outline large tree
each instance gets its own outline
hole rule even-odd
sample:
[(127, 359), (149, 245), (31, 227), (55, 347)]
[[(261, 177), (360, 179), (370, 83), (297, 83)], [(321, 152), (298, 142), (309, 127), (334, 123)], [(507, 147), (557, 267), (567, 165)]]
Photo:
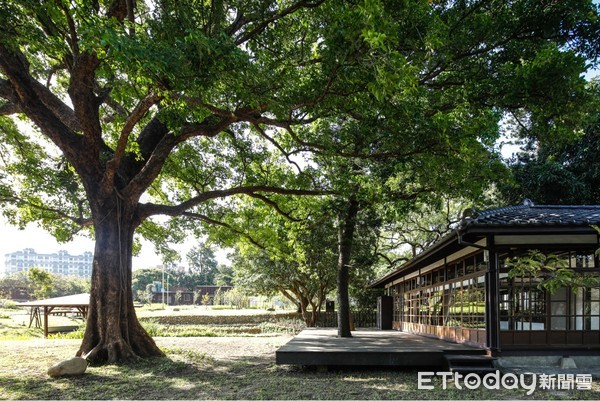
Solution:
[[(583, 73), (587, 61), (597, 62), (598, 8), (589, 1), (539, 2), (460, 1), (402, 2), (370, 0), (363, 3), (347, 15), (357, 21), (372, 68), (361, 68), (346, 76), (345, 90), (349, 97), (357, 99), (355, 81), (367, 82), (371, 96), (360, 96), (360, 100), (340, 105), (332, 118), (319, 120), (319, 129), (314, 129), (305, 136), (305, 145), (318, 143), (328, 165), (340, 155), (346, 158), (328, 178), (344, 200), (339, 213), (339, 241), (338, 286), (340, 310), (338, 331), (340, 336), (349, 336), (347, 285), (356, 222), (359, 211), (376, 203), (397, 203), (404, 214), (416, 203), (433, 195), (476, 196), (503, 170), (496, 155), (491, 151), (501, 132), (501, 120), (510, 115), (528, 127), (525, 135), (547, 142), (574, 136), (581, 127), (581, 118), (586, 100)], [(352, 30), (345, 30), (337, 38), (352, 46)]]
[(513, 180), (504, 183), (500, 187), (508, 203), (516, 204), (527, 198), (538, 204), (600, 204), (600, 161), (598, 157), (600, 149), (600, 78), (589, 83), (590, 94), (589, 111), (582, 116), (582, 121), (588, 121), (581, 135), (566, 142), (550, 143), (529, 139), (519, 153), (509, 161)]
[[(155, 215), (180, 216), (222, 226), (227, 204), (216, 200), (244, 194), (277, 207), (269, 194), (289, 195), (314, 194), (320, 183), (335, 183), (334, 176), (324, 181), (315, 180), (295, 158), (307, 150), (353, 159), (382, 157), (390, 172), (378, 175), (405, 200), (438, 184), (463, 184), (459, 177), (473, 160), (486, 164), (482, 150), (497, 133), (497, 125), (502, 109), (522, 114), (544, 134), (562, 134), (569, 126), (556, 117), (575, 111), (585, 58), (595, 56), (598, 20), (596, 7), (589, 1), (416, 1), (368, 0), (357, 4), (326, 0), (185, 1), (167, 0), (144, 2), (131, 0), (69, 1), (1, 0), (0, 25), (0, 114), (18, 114), (37, 128), (28, 129), (5, 117), (0, 121), (3, 144), (1, 199), (15, 206), (5, 210), (14, 221), (38, 220), (63, 240), (82, 227), (92, 228), (96, 243), (88, 325), (79, 353), (94, 361), (115, 361), (162, 354), (136, 319), (131, 291), (131, 262), (135, 232), (151, 238), (162, 248), (166, 243)], [(348, 163), (346, 186), (332, 185), (346, 199), (347, 213), (340, 214), (340, 267), (348, 264), (355, 216), (370, 178)], [(187, 222), (176, 220), (165, 227), (176, 235)], [(282, 161), (295, 165), (295, 169), (280, 169)], [(273, 149), (280, 150), (282, 157), (273, 157)]]
[(160, 248), (166, 244), (159, 229), (160, 221), (150, 220), (154, 215), (184, 216), (217, 225), (220, 221), (206, 216), (205, 204), (216, 199), (245, 194), (266, 200), (264, 193), (296, 195), (316, 193), (302, 185), (301, 173), (288, 178), (270, 173), (282, 160), (270, 157), (271, 149), (259, 139), (267, 134), (266, 126), (287, 127), (308, 122), (306, 110), (323, 101), (340, 63), (319, 54), (321, 13), (314, 11), (323, 1), (182, 2), (173, 1), (142, 2), (121, 0), (103, 1), (18, 1), (1, 1), (0, 26), (0, 81), (1, 115), (17, 115), (36, 128), (25, 126), (3, 116), (1, 122), (3, 167), (2, 200), (13, 205), (3, 210), (15, 223), (37, 220), (64, 241), (81, 228), (91, 228), (96, 242), (92, 277), (91, 300), (86, 330), (78, 355), (83, 355), (93, 362), (113, 362), (163, 354), (136, 319), (131, 288), (131, 265), (135, 231), (155, 240)]

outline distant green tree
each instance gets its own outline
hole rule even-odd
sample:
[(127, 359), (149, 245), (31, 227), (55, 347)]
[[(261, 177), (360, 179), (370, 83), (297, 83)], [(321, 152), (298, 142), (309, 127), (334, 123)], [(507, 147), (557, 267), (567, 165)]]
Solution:
[(155, 268), (148, 268), (144, 269), (138, 269), (133, 271), (132, 278), (132, 291), (136, 294), (140, 292), (144, 293), (147, 291), (148, 285), (152, 285), (154, 281), (162, 282), (163, 274), (162, 270)]
[(225, 303), (225, 293), (220, 286), (215, 293), (213, 301), (213, 305), (224, 305)]
[(201, 304), (202, 300), (202, 298), (201, 291), (196, 289), (193, 294), (193, 303), (194, 305), (198, 305)]
[(237, 309), (241, 309), (249, 307), (249, 300), (247, 295), (239, 288), (234, 288), (224, 293), (225, 302), (231, 306)]
[(48, 297), (52, 293), (53, 287), (53, 282), (51, 274), (48, 272), (39, 268), (28, 268), (27, 275), (31, 282), (33, 287), (34, 293), (34, 297), (37, 299), (43, 299)]
[(234, 279), (234, 271), (231, 265), (223, 264), (219, 264), (217, 267), (217, 272), (215, 275), (215, 285), (222, 286), (232, 286)]
[(205, 244), (201, 244), (194, 247), (186, 254), (189, 265), (189, 273), (193, 278), (196, 285), (215, 285), (215, 277), (218, 271), (217, 269), (218, 265), (213, 249)]
[(335, 214), (331, 213), (333, 203), (332, 199), (323, 199), (309, 204), (302, 201), (286, 203), (286, 208), (294, 211), (293, 215), (274, 210), (250, 202), (246, 205), (253, 229), (250, 237), (235, 237), (233, 246), (235, 251), (230, 257), (234, 271), (234, 282), (236, 287), (241, 287), (254, 294), (272, 296), (278, 293), (285, 297), (295, 304), (308, 327), (315, 326), (320, 311), (328, 295), (335, 290), (338, 238), (335, 223)]
[(153, 299), (153, 295), (155, 290), (155, 288), (154, 284), (147, 284), (146, 289), (143, 294), (143, 296), (142, 301), (147, 304), (151, 304)]
[(89, 293), (91, 284), (91, 280), (89, 278), (85, 278), (76, 276), (69, 276), (51, 273), (52, 281), (53, 282), (52, 287), (53, 287), (51, 295), (53, 297), (58, 297), (82, 293)]
[(516, 204), (527, 198), (538, 204), (563, 205), (596, 204), (600, 203), (600, 131), (600, 81), (595, 81), (591, 85), (597, 98), (587, 118), (591, 120), (584, 132), (580, 137), (568, 142), (556, 143), (539, 143), (535, 141), (529, 141), (528, 145), (516, 156), (508, 162), (513, 176), (513, 181), (499, 186), (508, 204)]
[(27, 297), (33, 297), (33, 289), (31, 281), (26, 271), (18, 271), (20, 272), (13, 273), (1, 278), (0, 279), (0, 297), (9, 298), (13, 290), (19, 290), (19, 292), (25, 293)]

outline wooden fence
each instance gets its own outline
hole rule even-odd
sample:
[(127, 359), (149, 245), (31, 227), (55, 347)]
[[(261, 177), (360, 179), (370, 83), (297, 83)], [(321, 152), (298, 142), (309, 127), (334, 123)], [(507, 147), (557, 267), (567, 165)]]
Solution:
[[(351, 312), (352, 317), (355, 327), (366, 328), (372, 328), (377, 327), (377, 314), (376, 310), (355, 310)], [(337, 327), (337, 312), (320, 312), (318, 317), (316, 327)]]

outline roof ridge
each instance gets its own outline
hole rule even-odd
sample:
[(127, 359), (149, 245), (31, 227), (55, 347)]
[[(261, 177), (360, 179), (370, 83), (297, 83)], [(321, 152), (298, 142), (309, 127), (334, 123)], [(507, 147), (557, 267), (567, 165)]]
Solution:
[(494, 209), (483, 210), (483, 211), (477, 213), (477, 216), (472, 220), (477, 220), (479, 217), (484, 215), (487, 217), (492, 217), (502, 212), (516, 210), (524, 209), (529, 207), (525, 205), (512, 205)]
[(596, 208), (600, 209), (600, 205), (534, 205), (530, 207), (533, 208)]
[(463, 227), (481, 225), (503, 225), (526, 224), (542, 225), (553, 224), (572, 224), (579, 225), (600, 224), (600, 205), (534, 205), (526, 201), (523, 205), (517, 205), (485, 210), (464, 219), (461, 225)]

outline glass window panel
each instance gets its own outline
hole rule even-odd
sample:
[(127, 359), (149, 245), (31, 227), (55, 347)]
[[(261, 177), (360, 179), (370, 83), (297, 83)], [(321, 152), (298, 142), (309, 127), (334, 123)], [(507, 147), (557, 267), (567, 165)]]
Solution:
[(572, 316), (570, 320), (570, 329), (573, 330), (583, 330), (584, 328), (584, 321), (583, 316)]
[(545, 326), (546, 318), (545, 316), (532, 316), (531, 330), (545, 330)]
[(581, 288), (576, 289), (572, 289), (571, 294), (570, 311), (570, 315), (584, 315), (584, 304), (583, 300), (584, 300), (585, 289)]
[(488, 266), (487, 262), (485, 261), (484, 252), (480, 252), (482, 253), (478, 253), (475, 257), (476, 271), (483, 271), (487, 270)]
[(447, 273), (446, 275), (448, 280), (454, 279), (456, 276), (456, 267), (454, 264), (450, 264), (447, 268)]
[(554, 330), (566, 330), (566, 325), (567, 319), (566, 317), (562, 317), (552, 316), (551, 319), (551, 329)]
[(551, 315), (556, 316), (554, 315), (563, 316), (567, 314), (567, 306), (566, 302), (552, 302), (551, 305)]
[(559, 288), (555, 291), (555, 292), (551, 294), (551, 300), (554, 301), (566, 301), (567, 299), (567, 289), (563, 287)]
[(595, 262), (594, 253), (592, 252), (578, 252), (575, 256), (574, 267), (579, 268), (594, 268), (595, 266)]
[(470, 257), (465, 260), (465, 274), (471, 274), (475, 272), (475, 259), (474, 257)]
[(457, 263), (456, 266), (456, 277), (460, 277), (464, 275), (464, 268), (462, 260), (461, 262)]

